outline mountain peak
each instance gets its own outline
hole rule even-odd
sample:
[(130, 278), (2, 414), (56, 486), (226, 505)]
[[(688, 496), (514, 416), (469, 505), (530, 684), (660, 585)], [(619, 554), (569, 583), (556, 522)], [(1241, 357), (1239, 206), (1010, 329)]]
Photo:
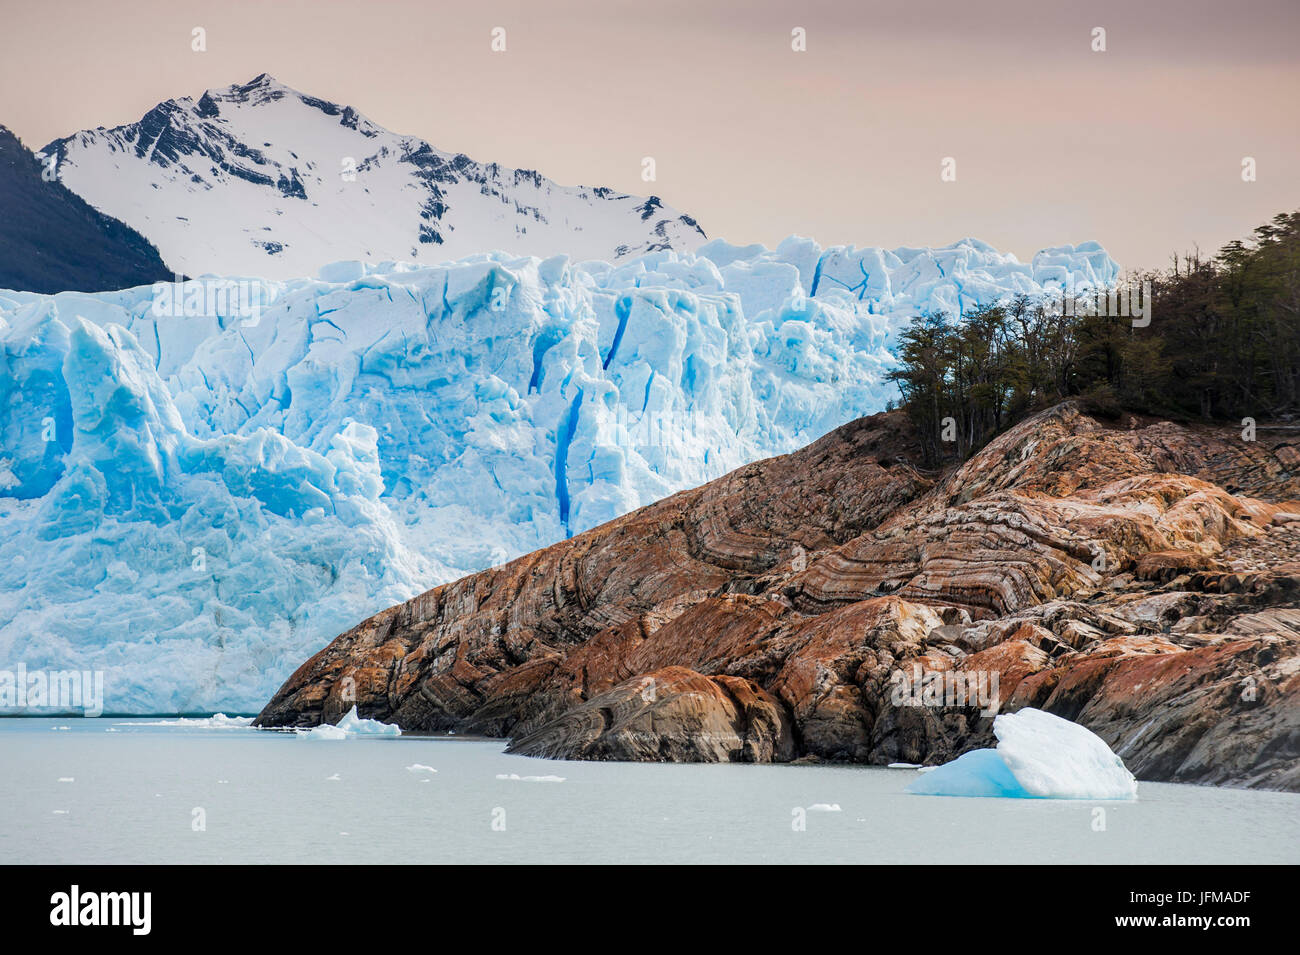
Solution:
[(234, 83), (224, 87), (209, 89), (208, 92), (219, 93), (225, 93), (231, 91), (238, 91), (249, 92), (259, 89), (279, 89), (290, 90), (291, 88), (282, 83), (278, 79), (268, 72), (263, 72), (244, 83)]
[(547, 257), (564, 252), (576, 260), (621, 258), (647, 251), (694, 249), (706, 239), (696, 222), (658, 200), (600, 188), (562, 186), (534, 172), (482, 162), (379, 127), (354, 108), (303, 94), (264, 71), (247, 81), (160, 103), (135, 124), (77, 133), (48, 145), (44, 151), (57, 156), (62, 180), (97, 208), (131, 225), (154, 242), (170, 266), (186, 274), (252, 274), (274, 279), (312, 275), (323, 265), (340, 260), (433, 262), (491, 251)]
[(254, 106), (292, 96), (307, 99), (297, 91), (287, 86), (268, 73), (263, 72), (245, 83), (236, 83), (225, 87), (211, 88), (206, 90), (199, 99), (200, 104), (222, 103), (245, 104)]

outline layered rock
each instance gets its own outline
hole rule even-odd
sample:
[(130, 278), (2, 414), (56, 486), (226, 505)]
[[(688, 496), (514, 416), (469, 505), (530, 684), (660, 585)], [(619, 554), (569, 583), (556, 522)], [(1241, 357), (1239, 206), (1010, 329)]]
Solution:
[(1235, 431), (1149, 420), (1100, 421), (1068, 403), (1016, 426), (950, 474), (922, 471), (906, 419), (894, 412), (851, 423), (795, 454), (760, 462), (511, 563), (441, 587), (366, 620), (301, 666), (262, 712), (260, 726), (311, 725), (339, 718), (355, 701), (364, 715), (397, 722), (408, 732), (454, 731), (512, 737), (517, 752), (566, 758), (778, 761), (806, 757), (871, 763), (939, 763), (990, 741), (996, 709), (1035, 706), (1087, 725), (1117, 751), (1139, 778), (1300, 789), (1300, 565), (1286, 562), (1295, 552), (1300, 475), (1295, 449), (1282, 441), (1243, 442)]

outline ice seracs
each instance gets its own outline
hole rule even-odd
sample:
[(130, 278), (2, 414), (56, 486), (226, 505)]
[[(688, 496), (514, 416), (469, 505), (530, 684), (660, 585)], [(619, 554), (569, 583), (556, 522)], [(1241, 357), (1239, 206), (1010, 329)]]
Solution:
[(321, 268), (321, 277), (266, 283), (239, 276), (219, 295), (215, 279), (97, 294), (0, 292), (0, 649), (31, 668), (102, 670), (106, 710), (117, 713), (256, 712), (301, 661), (365, 617), (443, 582), (515, 558), (757, 459), (797, 449), (846, 421), (881, 410), (897, 393), (886, 379), (896, 330), (918, 311), (968, 308), (1014, 294), (1047, 292), (1066, 276), (1077, 283), (1114, 281), (1118, 267), (1098, 248), (1059, 252), (1028, 266), (973, 241), (933, 250), (828, 248), (794, 237), (771, 249), (710, 243), (697, 253), (660, 252), (617, 263), (479, 255), (444, 265), (344, 262)]
[(1038, 709), (1027, 708), (995, 717), (994, 732), (999, 741), (996, 749), (973, 750), (919, 778), (907, 788), (909, 793), (927, 795), (1078, 799), (1130, 800), (1137, 797), (1137, 780), (1105, 742), (1083, 726)]

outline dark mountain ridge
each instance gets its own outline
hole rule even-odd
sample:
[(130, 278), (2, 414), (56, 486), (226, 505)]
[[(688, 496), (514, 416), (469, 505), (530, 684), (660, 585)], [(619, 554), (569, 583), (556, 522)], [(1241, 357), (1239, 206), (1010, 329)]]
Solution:
[(0, 287), (49, 294), (65, 291), (101, 292), (145, 285), (174, 278), (151, 243), (129, 226), (98, 211), (57, 181), (11, 131), (0, 125)]

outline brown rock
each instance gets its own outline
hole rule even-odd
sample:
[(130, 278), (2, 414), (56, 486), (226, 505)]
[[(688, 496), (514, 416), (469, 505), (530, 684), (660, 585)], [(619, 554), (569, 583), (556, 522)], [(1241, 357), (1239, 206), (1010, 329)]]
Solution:
[(795, 756), (789, 718), (780, 702), (749, 680), (727, 676), (707, 677), (683, 667), (668, 667), (639, 676), (579, 704), (511, 743), (508, 752), (549, 758), (691, 762), (787, 762)]
[(1021, 682), (1028, 677), (1046, 668), (1050, 660), (1047, 653), (1023, 639), (1013, 638), (964, 659), (959, 668), (965, 671), (985, 671), (998, 673), (999, 701), (1010, 699)]
[[(936, 476), (921, 471), (907, 420), (897, 412), (853, 422), (797, 453), (754, 464), (506, 565), (442, 586), (360, 623), (299, 668), (257, 718), (259, 725), (312, 725), (339, 717), (354, 698), (362, 716), (397, 721), (408, 733), (444, 730), (513, 737), (518, 751), (576, 758), (763, 761), (810, 757), (868, 762), (938, 762), (990, 741), (991, 719), (970, 702), (927, 701), (899, 692), (902, 676), (997, 674), (1005, 708), (1032, 705), (1081, 721), (1118, 747), (1142, 777), (1300, 789), (1295, 674), (1300, 673), (1300, 574), (1293, 534), (1271, 517), (1298, 510), (1300, 471), (1286, 467), (1267, 440), (1246, 443), (1219, 429), (1139, 419), (1133, 428), (1109, 428), (1067, 403), (1012, 428), (959, 468)], [(1249, 702), (1233, 690), (1248, 680), (1255, 689)]]
[(1223, 569), (1219, 562), (1203, 555), (1192, 551), (1157, 551), (1147, 553), (1138, 559), (1134, 575), (1141, 580), (1161, 582), (1168, 582), (1183, 574), (1200, 571), (1219, 570)]

